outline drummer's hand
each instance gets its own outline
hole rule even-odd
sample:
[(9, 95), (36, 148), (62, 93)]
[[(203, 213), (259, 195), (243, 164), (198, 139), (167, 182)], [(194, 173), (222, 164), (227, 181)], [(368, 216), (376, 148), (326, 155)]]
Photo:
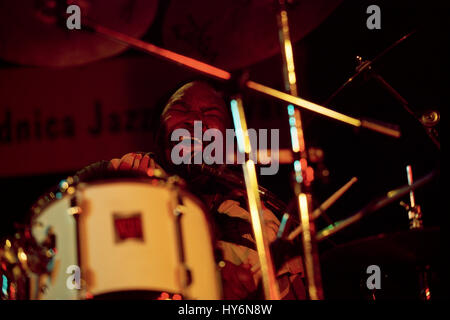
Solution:
[(157, 169), (162, 170), (150, 156), (146, 154), (145, 155), (138, 153), (129, 153), (124, 155), (120, 160), (116, 158), (111, 160), (109, 165), (109, 169), (113, 170), (126, 171), (134, 171), (141, 172), (148, 175), (152, 175), (153, 170)]
[(223, 291), (224, 299), (229, 300), (238, 300), (247, 298), (251, 295), (254, 294), (257, 288), (253, 279), (253, 274), (251, 270), (251, 266), (247, 264), (236, 265), (229, 261), (225, 261), (225, 266), (221, 270), (222, 279), (223, 283)]

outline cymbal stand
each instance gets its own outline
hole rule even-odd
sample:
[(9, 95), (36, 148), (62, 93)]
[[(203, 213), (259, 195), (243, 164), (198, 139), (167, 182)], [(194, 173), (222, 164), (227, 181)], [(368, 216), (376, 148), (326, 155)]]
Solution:
[[(410, 200), (410, 205), (405, 205), (402, 201), (402, 205), (407, 209), (410, 222), (410, 229), (423, 229), (422, 216), (421, 208), (420, 205), (417, 205), (415, 199), (414, 191), (412, 189), (409, 194)], [(410, 187), (413, 183), (412, 167), (409, 164), (406, 168), (408, 184)]]
[(317, 233), (317, 241), (321, 241), (352, 225), (376, 211), (388, 205), (389, 204), (397, 201), (414, 190), (421, 187), (434, 179), (439, 173), (439, 171), (432, 171), (409, 186), (406, 186), (389, 191), (382, 197), (375, 199), (356, 213), (351, 216), (326, 227)]
[[(300, 111), (291, 104), (288, 104), (288, 110), (292, 151), (294, 156), (293, 169), (293, 187), (295, 196), (298, 200), (299, 215), (300, 223), (302, 230), (303, 255), (309, 299), (314, 300), (319, 300), (323, 299), (323, 292), (320, 267), (317, 248), (314, 219), (312, 217), (312, 204), (311, 185), (314, 175), (312, 167), (308, 167), (307, 151), (305, 143)], [(288, 17), (285, 0), (276, 0), (278, 7), (277, 18), (280, 44), (283, 61), (283, 74), (285, 90), (293, 96), (298, 96), (298, 91), (292, 45), (290, 37)]]
[(276, 279), (274, 265), (264, 225), (264, 221), (259, 193), (254, 159), (251, 156), (252, 153), (243, 106), (242, 98), (237, 94), (231, 101), (231, 111), (236, 132), (236, 136), (238, 145), (238, 151), (245, 155), (245, 161), (242, 166), (243, 168), (245, 183), (247, 194), (248, 205), (251, 217), (252, 226), (261, 269), (263, 289), (266, 299), (273, 300), (280, 300), (280, 295), (278, 285)]
[[(211, 78), (229, 82), (232, 78), (231, 73), (203, 62), (154, 45), (103, 26), (91, 20), (84, 18), (83, 23), (84, 31), (90, 31), (114, 41), (128, 45), (133, 48), (190, 69), (205, 75)], [(399, 128), (395, 125), (382, 123), (378, 121), (375, 122), (367, 119), (359, 119), (348, 116), (312, 102), (289, 94), (269, 87), (251, 80), (246, 80), (243, 86), (248, 89), (261, 93), (274, 98), (278, 100), (286, 102), (304, 109), (351, 126), (359, 128), (363, 128), (381, 133), (382, 134), (396, 138), (400, 138), (401, 134)]]
[(421, 117), (418, 117), (412, 110), (408, 101), (395, 89), (378, 73), (370, 66), (374, 63), (371, 61), (362, 61), (361, 57), (357, 57), (358, 60), (361, 66), (369, 64), (368, 71), (368, 76), (376, 80), (378, 84), (390, 94), (395, 100), (399, 102), (402, 107), (417, 121), (419, 122), (425, 131), (428, 136), (437, 148), (440, 151), (440, 145), (439, 136), (437, 131), (434, 127), (440, 121), (440, 116), (438, 112), (433, 110), (427, 114), (425, 114)]
[[(423, 229), (422, 217), (421, 206), (416, 204), (414, 192), (412, 189), (409, 193), (410, 201), (410, 206), (402, 202), (401, 201), (401, 205), (408, 211), (408, 215), (410, 223), (410, 230), (418, 230)], [(420, 298), (423, 300), (431, 300), (431, 292), (429, 284), (430, 272), (430, 265), (416, 265), (419, 278)], [(411, 165), (407, 165), (406, 169), (408, 184), (411, 187), (413, 183), (413, 177)]]

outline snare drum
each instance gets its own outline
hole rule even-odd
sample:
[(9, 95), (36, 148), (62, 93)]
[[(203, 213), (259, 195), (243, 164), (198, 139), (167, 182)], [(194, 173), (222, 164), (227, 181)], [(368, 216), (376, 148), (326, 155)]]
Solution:
[(164, 179), (151, 178), (141, 179), (135, 178), (98, 181), (71, 186), (66, 180), (61, 185), (64, 192), (52, 192), (39, 200), (32, 210), (31, 227), (32, 236), (45, 253), (46, 258), (40, 258), (42, 267), (39, 272), (30, 272), (30, 299), (72, 299), (128, 297), (160, 299), (221, 299), (220, 276), (214, 255), (212, 236), (209, 223), (201, 202), (176, 184)]

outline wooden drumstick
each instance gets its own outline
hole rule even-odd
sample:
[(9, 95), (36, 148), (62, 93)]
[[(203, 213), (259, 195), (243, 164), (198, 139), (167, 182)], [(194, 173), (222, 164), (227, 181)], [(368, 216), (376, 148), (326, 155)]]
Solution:
[[(338, 190), (330, 197), (324, 202), (316, 209), (314, 211), (312, 215), (313, 219), (317, 218), (339, 199), (352, 185), (358, 181), (359, 180), (355, 177), (354, 177), (342, 187)], [(293, 231), (289, 234), (288, 239), (288, 240), (292, 240), (299, 235), (302, 231), (301, 225)]]

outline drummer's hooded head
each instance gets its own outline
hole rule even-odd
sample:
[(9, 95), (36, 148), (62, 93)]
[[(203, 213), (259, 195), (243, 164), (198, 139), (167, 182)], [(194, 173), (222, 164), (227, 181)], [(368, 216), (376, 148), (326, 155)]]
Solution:
[[(219, 152), (219, 145), (221, 145), (221, 157), (224, 157), (226, 134), (226, 129), (231, 127), (231, 119), (226, 105), (222, 96), (210, 85), (205, 82), (195, 81), (186, 84), (180, 88), (171, 96), (164, 109), (160, 117), (161, 123), (157, 141), (160, 155), (164, 155), (164, 161), (169, 168), (178, 171), (177, 166), (185, 167), (186, 162), (198, 164), (199, 159), (204, 165), (204, 158), (208, 151), (204, 148), (209, 146), (218, 148), (209, 148), (209, 152), (214, 156), (217, 156), (216, 152)], [(222, 135), (222, 139), (217, 139), (218, 134)], [(202, 151), (205, 151), (202, 158)]]

